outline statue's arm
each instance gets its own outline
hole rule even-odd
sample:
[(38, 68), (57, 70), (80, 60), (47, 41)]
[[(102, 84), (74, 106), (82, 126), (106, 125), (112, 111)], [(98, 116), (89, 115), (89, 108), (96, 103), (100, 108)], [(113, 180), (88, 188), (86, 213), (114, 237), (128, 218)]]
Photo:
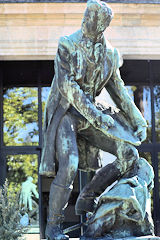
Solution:
[(36, 189), (36, 185), (34, 184), (32, 184), (32, 189), (31, 190), (37, 199), (38, 197), (39, 199), (39, 195)]
[[(55, 72), (57, 81), (58, 89), (65, 99), (66, 98), (69, 103), (82, 115), (95, 127), (101, 129), (102, 124), (104, 115), (101, 111), (96, 108), (94, 104), (90, 100), (79, 86), (78, 81), (76, 74), (76, 64), (78, 64), (73, 61), (77, 61), (81, 62), (84, 60), (77, 58), (75, 58), (72, 56), (75, 51), (74, 47), (70, 41), (70, 40), (65, 38), (61, 38), (59, 44), (58, 51), (56, 56), (55, 65)], [(110, 117), (105, 116), (106, 126), (110, 124), (110, 120), (112, 121)], [(108, 119), (108, 124), (107, 122)]]
[(131, 97), (129, 96), (127, 88), (124, 85), (124, 83), (122, 79), (121, 78), (119, 69), (120, 63), (119, 65), (120, 59), (119, 54), (117, 50), (115, 48), (114, 53), (114, 63), (115, 61), (113, 73), (110, 80), (108, 82), (106, 86), (107, 91), (108, 91), (118, 108), (124, 112), (130, 120), (131, 124), (136, 128), (141, 127), (147, 127), (147, 125), (146, 121), (139, 110), (136, 106)]

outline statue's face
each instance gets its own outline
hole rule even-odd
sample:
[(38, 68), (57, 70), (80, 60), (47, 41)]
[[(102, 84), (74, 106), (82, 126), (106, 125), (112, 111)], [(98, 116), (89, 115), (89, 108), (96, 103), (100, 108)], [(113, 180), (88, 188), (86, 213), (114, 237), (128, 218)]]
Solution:
[(108, 20), (107, 22), (107, 17), (105, 13), (91, 10), (87, 8), (85, 12), (84, 17), (82, 23), (82, 29), (84, 34), (92, 38), (94, 38), (102, 35), (106, 28), (109, 24)]

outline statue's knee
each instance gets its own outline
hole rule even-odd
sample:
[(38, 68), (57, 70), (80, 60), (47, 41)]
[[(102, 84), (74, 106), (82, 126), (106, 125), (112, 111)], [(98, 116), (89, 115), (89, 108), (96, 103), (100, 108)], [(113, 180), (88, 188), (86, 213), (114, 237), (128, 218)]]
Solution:
[(137, 149), (133, 146), (128, 146), (128, 148), (126, 154), (127, 164), (127, 168), (128, 168), (132, 167), (135, 162), (139, 159), (139, 155)]
[(124, 173), (129, 169), (130, 169), (135, 162), (136, 161), (139, 159), (139, 155), (137, 149), (133, 146), (129, 144), (124, 144), (126, 145), (120, 145), (118, 149), (118, 160), (117, 158), (119, 168), (122, 173)]
[(56, 183), (64, 186), (68, 186), (72, 184), (76, 175), (78, 168), (78, 153), (74, 152), (76, 153), (68, 154), (68, 156), (64, 158), (63, 159), (61, 155), (61, 158), (59, 160), (59, 165), (57, 173), (55, 180)]

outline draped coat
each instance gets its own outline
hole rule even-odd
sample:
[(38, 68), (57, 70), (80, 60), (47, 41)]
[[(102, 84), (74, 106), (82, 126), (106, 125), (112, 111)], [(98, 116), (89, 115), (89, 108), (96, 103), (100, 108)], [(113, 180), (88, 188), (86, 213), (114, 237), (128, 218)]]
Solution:
[(96, 128), (101, 129), (101, 111), (97, 109), (94, 104), (96, 96), (100, 94), (101, 90), (105, 87), (109, 93), (119, 109), (126, 112), (133, 126), (142, 125), (146, 125), (145, 120), (143, 119), (141, 114), (130, 97), (119, 74), (120, 60), (119, 54), (117, 50), (111, 46), (111, 44), (102, 37), (99, 43), (94, 44), (88, 39), (84, 39), (81, 30), (79, 30), (71, 35), (60, 38), (57, 52), (55, 60), (55, 74), (52, 83), (51, 88), (45, 109), (43, 132), (43, 145), (41, 162), (40, 167), (40, 174), (44, 175), (53, 176), (55, 175), (56, 150), (55, 146), (56, 132), (62, 118), (72, 105), (84, 118), (88, 124), (92, 124)]

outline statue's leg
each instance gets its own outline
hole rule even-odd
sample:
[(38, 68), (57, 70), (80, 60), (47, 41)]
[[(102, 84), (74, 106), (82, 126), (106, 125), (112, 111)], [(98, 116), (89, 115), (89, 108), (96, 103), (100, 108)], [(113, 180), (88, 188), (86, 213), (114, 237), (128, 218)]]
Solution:
[(91, 182), (86, 185), (82, 190), (77, 200), (75, 208), (77, 214), (81, 214), (85, 212), (93, 212), (94, 208), (94, 202), (95, 198), (99, 196), (103, 191), (115, 181), (117, 180), (125, 173), (130, 169), (135, 161), (139, 159), (139, 157), (138, 152), (136, 148), (130, 144), (120, 141), (109, 138), (99, 131), (94, 129), (90, 130), (92, 131), (88, 130), (82, 134), (92, 145), (97, 147), (107, 152), (114, 154), (117, 158), (114, 162), (107, 165), (99, 170), (95, 175), (91, 181)]
[(28, 207), (31, 212), (32, 210), (32, 200), (31, 195), (28, 199)]
[(46, 231), (46, 236), (49, 240), (53, 240), (68, 239), (68, 237), (63, 234), (60, 228), (60, 224), (63, 220), (63, 211), (68, 201), (72, 188), (72, 184), (78, 169), (78, 151), (76, 141), (76, 133), (74, 127), (74, 123), (72, 119), (69, 114), (63, 117), (57, 131), (56, 142), (56, 150), (57, 158), (59, 162), (59, 166), (57, 174), (51, 185), (50, 191), (49, 202), (49, 213)]

